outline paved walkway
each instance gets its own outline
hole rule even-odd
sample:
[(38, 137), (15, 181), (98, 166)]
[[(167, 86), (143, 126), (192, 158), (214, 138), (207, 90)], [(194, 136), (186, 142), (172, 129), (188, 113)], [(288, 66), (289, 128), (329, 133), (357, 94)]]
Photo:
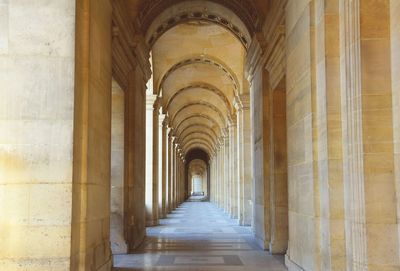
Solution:
[(283, 264), (283, 257), (273, 256), (259, 249), (253, 240), (250, 228), (238, 226), (235, 221), (230, 219), (213, 204), (206, 202), (186, 202), (170, 214), (167, 219), (161, 220), (160, 226), (148, 228), (148, 237), (142, 249), (135, 254), (114, 256), (114, 270), (123, 271), (153, 270), (178, 271), (209, 271), (213, 270), (224, 271), (281, 271), (286, 270)]

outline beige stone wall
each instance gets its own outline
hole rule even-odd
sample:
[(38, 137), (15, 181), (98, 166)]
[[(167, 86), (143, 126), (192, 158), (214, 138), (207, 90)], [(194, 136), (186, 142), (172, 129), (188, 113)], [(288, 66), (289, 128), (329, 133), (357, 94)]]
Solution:
[(18, 270), (70, 270), (70, 254), (72, 194), (72, 152), (74, 80), (75, 1), (0, 1), (0, 191), (0, 269), (9, 271)]
[(129, 196), (128, 209), (130, 220), (127, 222), (129, 226), (126, 230), (129, 236), (129, 249), (137, 248), (143, 241), (145, 236), (145, 152), (145, 136), (144, 129), (137, 129), (137, 127), (145, 127), (145, 116), (146, 112), (145, 101), (145, 84), (142, 73), (138, 67), (132, 75), (130, 90), (131, 99), (129, 102), (130, 112), (127, 121), (131, 132), (128, 140), (130, 141), (129, 158), (130, 169), (127, 178), (130, 188), (128, 192)]
[(390, 0), (380, 1), (365, 0), (360, 2), (360, 30), (361, 62), (360, 71), (361, 75), (362, 105), (362, 118), (364, 178), (365, 186), (365, 208), (368, 268), (370, 270), (394, 270), (400, 268), (399, 249), (399, 234), (397, 226), (397, 213), (394, 172), (393, 118), (391, 74), (390, 27)]
[(314, 175), (313, 136), (313, 121), (311, 67), (311, 18), (309, 1), (303, 0), (288, 1), (286, 9), (286, 28), (287, 42), (286, 46), (287, 70), (286, 91), (288, 142), (288, 181), (289, 203), (289, 243), (288, 254), (289, 260), (307, 270), (318, 270), (315, 257), (318, 242), (316, 231), (318, 226), (316, 218), (318, 209), (317, 210), (314, 202), (319, 196), (314, 192), (317, 185)]
[(269, 164), (270, 160), (268, 156), (264, 156), (269, 152), (270, 141), (269, 132), (270, 128), (269, 119), (269, 95), (268, 82), (265, 82), (266, 76), (263, 75), (267, 73), (262, 67), (258, 68), (252, 81), (252, 86), (251, 90), (252, 132), (253, 148), (252, 152), (253, 168), (253, 195), (254, 199), (253, 212), (253, 223), (252, 227), (258, 244), (264, 249), (268, 249), (270, 238), (270, 223), (269, 219), (270, 207), (270, 193), (269, 176), (270, 166)]
[(396, 193), (396, 112), (396, 80), (392, 69), (396, 69), (396, 60), (390, 59), (390, 52), (394, 55), (395, 50), (390, 50), (390, 45), (397, 46), (389, 30), (396, 31), (396, 20), (389, 21), (389, 12), (396, 13), (395, 9), (389, 10), (389, 1), (316, 1), (289, 1), (287, 8), (287, 93), (289, 176), (289, 247), (287, 261), (290, 270), (297, 270), (301, 267), (306, 270), (391, 270), (397, 270), (399, 266)]
[(400, 17), (400, 1), (392, 0), (390, 1), (391, 35), (391, 64), (392, 86), (393, 102), (392, 100), (393, 108), (393, 121), (394, 143), (394, 154), (395, 176), (396, 189), (397, 207), (397, 224), (399, 228), (400, 206), (400, 201), (398, 200), (400, 197), (400, 129), (400, 76), (398, 76), (400, 73)]

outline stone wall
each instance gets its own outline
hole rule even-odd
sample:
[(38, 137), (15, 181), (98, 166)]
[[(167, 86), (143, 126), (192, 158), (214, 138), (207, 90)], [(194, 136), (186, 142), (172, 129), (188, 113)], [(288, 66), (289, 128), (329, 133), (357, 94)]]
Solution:
[(397, 93), (395, 76), (391, 77), (391, 69), (396, 69), (396, 60), (392, 61), (390, 46), (398, 46), (390, 34), (390, 25), (395, 32), (396, 20), (389, 21), (389, 1), (315, 1), (289, 1), (286, 8), (287, 60), (287, 110), (289, 174), (288, 178), (289, 192), (289, 246), (286, 262), (290, 270), (395, 270), (399, 268), (396, 191), (395, 173), (396, 145), (396, 103)]
[(2, 270), (70, 270), (71, 238), (72, 183), (73, 116), (74, 106), (74, 73), (75, 1), (64, 0), (58, 1), (6, 1), (0, 1), (0, 139), (0, 237), (1, 241), (0, 252), (0, 265)]
[[(400, 71), (400, 16), (397, 15), (400, 14), (400, 2), (395, 0), (390, 1), (391, 35), (391, 58), (392, 68), (391, 66), (393, 102), (392, 100), (393, 108), (393, 122), (394, 144), (394, 154), (395, 176), (396, 189), (397, 207), (397, 224), (399, 228), (400, 206), (400, 161), (400, 75), (399, 77)], [(398, 242), (398, 246), (400, 245)]]
[(316, 176), (314, 151), (313, 130), (315, 122), (313, 100), (313, 92), (312, 33), (312, 8), (309, 1), (305, 0), (288, 1), (286, 9), (286, 56), (287, 60), (286, 79), (286, 93), (288, 141), (288, 181), (289, 203), (289, 233), (288, 260), (289, 270), (296, 270), (295, 265), (301, 266), (305, 270), (318, 270), (318, 238), (319, 222), (317, 218), (319, 214), (318, 201), (318, 182)]

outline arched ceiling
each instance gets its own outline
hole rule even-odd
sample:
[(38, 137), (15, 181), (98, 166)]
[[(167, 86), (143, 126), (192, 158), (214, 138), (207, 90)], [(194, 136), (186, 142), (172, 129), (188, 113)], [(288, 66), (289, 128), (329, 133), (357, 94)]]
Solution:
[(188, 169), (190, 174), (193, 175), (203, 175), (207, 170), (207, 163), (200, 159), (193, 159), (189, 164)]
[[(174, 21), (181, 19), (188, 19), (191, 17), (198, 18), (208, 18), (213, 21), (216, 21), (214, 17), (217, 17), (221, 24), (229, 28), (237, 27), (237, 31), (248, 35), (260, 30), (263, 19), (263, 9), (258, 8), (259, 4), (264, 1), (264, 5), (270, 0), (147, 0), (143, 2), (139, 16), (139, 21), (144, 31), (152, 30), (156, 24), (158, 32), (162, 32), (159, 25), (174, 25)], [(210, 15), (215, 16), (210, 18)]]
[[(146, 40), (152, 49), (153, 84), (154, 88), (153, 92), (158, 94), (163, 113), (167, 114), (168, 123), (178, 138), (180, 146), (185, 154), (196, 148), (204, 150), (210, 157), (217, 147), (219, 140), (235, 113), (234, 101), (245, 85), (244, 78), (244, 63), (253, 28), (249, 28), (249, 21), (243, 21), (243, 17), (234, 12), (233, 5), (242, 5), (243, 1), (231, 0), (230, 4), (226, 1), (173, 1), (177, 5), (167, 5), (163, 11), (155, 12), (152, 8), (158, 8), (166, 3), (161, 0), (155, 1), (149, 0), (148, 9), (141, 14), (141, 21), (146, 32)], [(156, 14), (151, 21), (146, 22), (148, 14)]]

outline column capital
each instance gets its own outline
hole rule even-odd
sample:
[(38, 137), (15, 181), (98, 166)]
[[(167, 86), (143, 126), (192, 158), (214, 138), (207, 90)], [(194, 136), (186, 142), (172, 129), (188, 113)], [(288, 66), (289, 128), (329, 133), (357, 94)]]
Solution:
[(236, 109), (236, 110), (240, 111), (250, 109), (250, 95), (248, 94), (243, 94), (235, 97), (234, 101), (234, 105)]
[(227, 127), (223, 128), (222, 129), (222, 134), (221, 136), (223, 137), (223, 141), (224, 140), (228, 139), (229, 135), (229, 125)]
[(164, 125), (164, 121), (166, 117), (166, 115), (161, 113), (160, 115), (159, 113), (159, 127), (163, 127)]
[(155, 99), (153, 107), (155, 111), (157, 111), (158, 114), (161, 107), (161, 98), (158, 96), (156, 96), (156, 101)]
[(172, 141), (175, 137), (174, 129), (173, 128), (168, 126), (167, 130), (168, 128), (169, 130), (168, 131), (168, 135), (171, 139)]
[(220, 148), (224, 146), (224, 143), (225, 137), (221, 135), (218, 139), (218, 147)]
[(232, 114), (230, 117), (230, 121), (228, 123), (228, 127), (231, 128), (236, 127), (237, 125), (237, 118), (236, 114)]
[(155, 103), (157, 99), (157, 95), (151, 94), (146, 94), (146, 110), (151, 110), (149, 109), (153, 110), (155, 105)]
[(265, 65), (266, 60), (265, 53), (267, 45), (267, 42), (264, 33), (260, 32), (256, 33), (255, 33), (250, 44), (247, 54), (245, 65), (245, 76), (246, 78), (249, 82), (251, 85), (256, 70)]

